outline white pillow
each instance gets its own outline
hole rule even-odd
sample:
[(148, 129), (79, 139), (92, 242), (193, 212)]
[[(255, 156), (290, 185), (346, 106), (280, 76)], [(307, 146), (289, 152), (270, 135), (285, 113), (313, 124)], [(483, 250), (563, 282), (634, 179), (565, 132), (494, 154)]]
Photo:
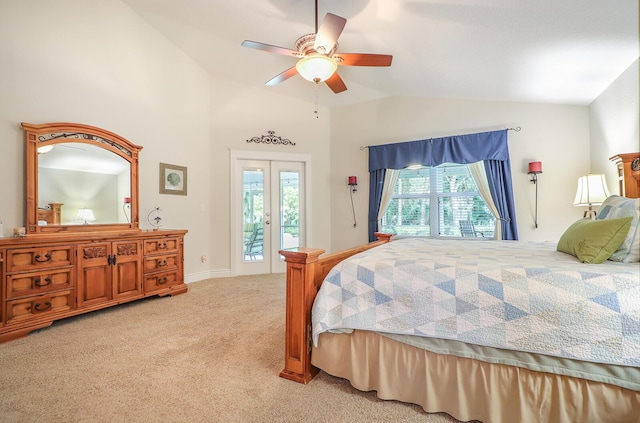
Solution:
[(614, 195), (607, 198), (601, 205), (596, 219), (599, 220), (620, 218), (629, 216), (633, 217), (629, 231), (621, 245), (612, 255), (609, 260), (621, 262), (640, 262), (640, 198), (636, 199), (628, 198)]

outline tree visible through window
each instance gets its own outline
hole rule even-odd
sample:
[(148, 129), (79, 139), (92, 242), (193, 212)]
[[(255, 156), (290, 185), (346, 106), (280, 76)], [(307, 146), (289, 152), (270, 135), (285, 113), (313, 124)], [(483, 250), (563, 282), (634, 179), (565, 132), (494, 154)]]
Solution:
[(446, 163), (435, 167), (422, 167), (415, 169), (401, 169), (391, 200), (381, 223), (381, 231), (401, 235), (436, 237), (462, 237), (460, 222), (471, 221), (478, 237), (492, 238), (495, 230), (495, 219), (484, 202), (466, 165)]

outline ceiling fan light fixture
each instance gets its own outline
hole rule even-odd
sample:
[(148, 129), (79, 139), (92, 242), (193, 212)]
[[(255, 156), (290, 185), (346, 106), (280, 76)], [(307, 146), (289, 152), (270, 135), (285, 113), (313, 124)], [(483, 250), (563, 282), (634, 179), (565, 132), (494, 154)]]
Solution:
[(310, 55), (299, 60), (296, 65), (296, 69), (302, 77), (309, 81), (317, 83), (323, 82), (331, 77), (337, 69), (337, 64), (334, 60), (327, 56), (321, 55)]

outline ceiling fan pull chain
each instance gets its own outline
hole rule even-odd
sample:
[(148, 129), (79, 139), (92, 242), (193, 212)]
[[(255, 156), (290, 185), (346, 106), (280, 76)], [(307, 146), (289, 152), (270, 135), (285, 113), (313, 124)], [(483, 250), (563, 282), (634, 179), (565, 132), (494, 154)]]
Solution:
[(315, 109), (314, 113), (315, 113), (317, 119), (319, 118), (318, 113), (318, 102), (319, 104), (318, 97), (318, 84), (315, 84), (314, 90), (315, 94)]

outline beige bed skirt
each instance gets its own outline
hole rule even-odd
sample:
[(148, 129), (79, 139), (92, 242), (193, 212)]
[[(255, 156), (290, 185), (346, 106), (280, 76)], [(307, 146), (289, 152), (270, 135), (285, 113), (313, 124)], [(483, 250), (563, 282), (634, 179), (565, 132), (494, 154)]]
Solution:
[(312, 350), (312, 364), (331, 375), (348, 379), (355, 388), (364, 391), (376, 391), (379, 398), (418, 404), (428, 412), (445, 412), (462, 421), (479, 420), (485, 423), (540, 422), (593, 422), (640, 423), (640, 392), (602, 383), (553, 374), (538, 372), (511, 366), (487, 363), (471, 359), (432, 353), (371, 332), (356, 331), (351, 334), (321, 333), (317, 347)]

